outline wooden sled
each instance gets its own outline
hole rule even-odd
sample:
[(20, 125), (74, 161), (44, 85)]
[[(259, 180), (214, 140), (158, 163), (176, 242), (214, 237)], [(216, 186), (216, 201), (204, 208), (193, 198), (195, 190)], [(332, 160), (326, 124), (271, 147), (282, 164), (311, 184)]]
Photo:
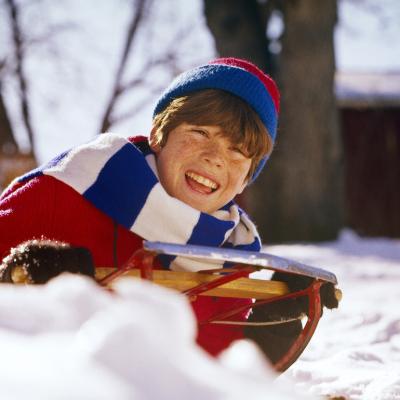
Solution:
[[(165, 243), (144, 241), (143, 249), (136, 251), (121, 269), (107, 268), (96, 268), (96, 278), (100, 284), (110, 287), (114, 280), (122, 276), (126, 276), (151, 280), (158, 284), (178, 291), (193, 299), (197, 296), (212, 296), (255, 299), (255, 303), (245, 307), (238, 307), (203, 320), (198, 320), (199, 325), (212, 323), (238, 325), (268, 325), (289, 322), (294, 320), (283, 320), (261, 323), (252, 323), (232, 320), (234, 316), (247, 309), (274, 302), (306, 296), (309, 300), (309, 307), (306, 317), (306, 321), (300, 334), (283, 357), (274, 364), (275, 369), (281, 372), (287, 369), (301, 354), (309, 342), (314, 333), (321, 316), (321, 308), (320, 287), (327, 281), (337, 286), (336, 276), (330, 272), (290, 260), (268, 254), (228, 249), (189, 245), (178, 245)], [(198, 272), (179, 272), (153, 269), (156, 257), (161, 254), (187, 257), (200, 260), (227, 261), (233, 264), (232, 267), (215, 270), (206, 270)], [(248, 278), (248, 274), (265, 269), (301, 275), (313, 278), (312, 283), (306, 289), (291, 293), (284, 282)], [(342, 293), (337, 289), (336, 293), (338, 300)]]

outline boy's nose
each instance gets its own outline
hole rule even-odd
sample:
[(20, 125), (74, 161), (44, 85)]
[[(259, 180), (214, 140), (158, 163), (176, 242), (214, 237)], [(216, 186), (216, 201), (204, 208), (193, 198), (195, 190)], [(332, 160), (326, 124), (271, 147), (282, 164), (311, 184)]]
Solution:
[(204, 151), (203, 155), (203, 159), (209, 164), (216, 167), (221, 168), (224, 164), (224, 160), (217, 147), (213, 148), (210, 148)]

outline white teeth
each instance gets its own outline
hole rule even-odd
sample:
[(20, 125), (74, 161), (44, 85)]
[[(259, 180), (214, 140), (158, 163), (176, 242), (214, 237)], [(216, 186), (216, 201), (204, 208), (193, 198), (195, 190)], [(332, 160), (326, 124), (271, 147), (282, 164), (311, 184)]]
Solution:
[(196, 174), (192, 172), (189, 172), (185, 175), (192, 179), (201, 184), (210, 188), (214, 190), (218, 188), (218, 187), (217, 183), (214, 182), (209, 179), (202, 176)]

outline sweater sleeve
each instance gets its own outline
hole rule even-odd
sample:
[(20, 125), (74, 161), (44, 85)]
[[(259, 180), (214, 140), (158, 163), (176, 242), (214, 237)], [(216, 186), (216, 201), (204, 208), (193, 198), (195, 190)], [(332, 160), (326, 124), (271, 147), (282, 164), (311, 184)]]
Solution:
[(46, 231), (46, 227), (51, 224), (54, 212), (54, 180), (43, 177), (39, 177), (24, 183), (16, 183), (4, 192), (0, 200), (0, 260), (7, 255), (11, 247), (13, 247), (24, 241), (35, 238), (39, 238), (42, 232)]

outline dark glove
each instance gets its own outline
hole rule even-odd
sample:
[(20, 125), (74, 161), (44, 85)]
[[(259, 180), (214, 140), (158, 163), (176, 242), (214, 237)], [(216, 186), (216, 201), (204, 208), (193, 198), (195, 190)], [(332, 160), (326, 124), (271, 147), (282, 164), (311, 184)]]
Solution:
[[(298, 318), (296, 320), (277, 325), (263, 326), (246, 326), (244, 330), (245, 337), (254, 340), (269, 360), (274, 364), (278, 361), (285, 355), (301, 332), (303, 328), (300, 317), (308, 312), (309, 305), (307, 296), (302, 296), (298, 298), (285, 300), (262, 305), (254, 307), (248, 319), (249, 322), (259, 322), (278, 321), (282, 319), (287, 319)], [(313, 278), (298, 275), (275, 272), (270, 280), (285, 282), (288, 287), (290, 292), (294, 292), (305, 289), (313, 282)], [(321, 287), (320, 292), (322, 305), (330, 309), (338, 307), (338, 296), (332, 283), (324, 283)]]
[[(274, 365), (289, 349), (302, 330), (302, 323), (299, 318), (293, 321), (275, 325), (263, 326), (245, 326), (244, 331), (244, 336), (256, 342), (265, 355)], [(302, 309), (294, 299), (288, 299), (286, 300), (262, 305), (254, 307), (248, 319), (248, 322), (261, 322), (278, 321), (282, 319), (299, 317), (302, 313)]]
[[(313, 278), (301, 275), (282, 273), (284, 272), (275, 272), (272, 276), (271, 280), (276, 281), (280, 281), (286, 283), (288, 287), (290, 292), (296, 292), (308, 288), (314, 280)], [(337, 291), (332, 283), (326, 282), (320, 287), (321, 306), (330, 309), (337, 308), (340, 298)], [(304, 313), (308, 311), (308, 297), (301, 297), (296, 300)], [(289, 309), (287, 313), (290, 313)]]
[(89, 250), (83, 247), (72, 247), (68, 244), (55, 241), (45, 240), (30, 240), (12, 249), (9, 255), (3, 260), (0, 271), (0, 281), (11, 283), (28, 283), (41, 284), (45, 283), (54, 277), (64, 272), (77, 273), (95, 278), (95, 271), (91, 254)]

